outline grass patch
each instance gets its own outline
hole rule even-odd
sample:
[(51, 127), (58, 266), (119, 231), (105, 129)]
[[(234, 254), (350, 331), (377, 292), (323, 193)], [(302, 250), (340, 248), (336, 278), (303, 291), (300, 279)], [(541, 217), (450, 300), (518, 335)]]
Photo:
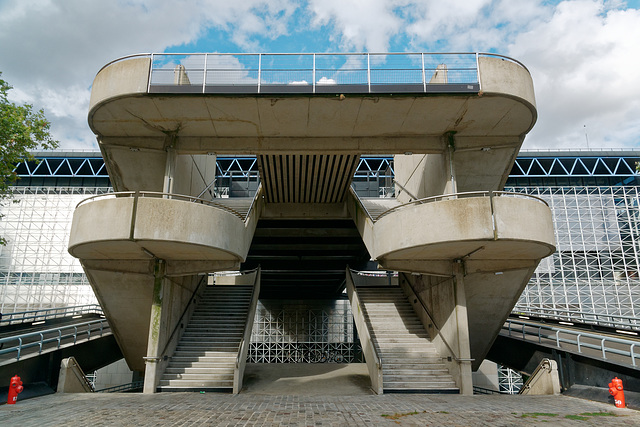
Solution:
[(527, 418), (532, 417), (530, 418), (545, 417), (557, 417), (558, 415), (559, 414), (551, 413), (524, 413), (519, 417), (522, 418)]

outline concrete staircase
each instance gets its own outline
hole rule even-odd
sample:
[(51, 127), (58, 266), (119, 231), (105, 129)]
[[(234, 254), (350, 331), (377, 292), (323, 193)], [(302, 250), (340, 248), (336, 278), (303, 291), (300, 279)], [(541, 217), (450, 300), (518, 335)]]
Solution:
[(202, 390), (233, 391), (234, 372), (242, 338), (250, 309), (253, 286), (209, 286), (195, 310), (181, 338), (158, 387), (158, 391), (181, 391)]
[(363, 309), (370, 335), (381, 361), (383, 378), (383, 392), (448, 393), (460, 393), (452, 377), (449, 373), (435, 347), (406, 297), (400, 288), (381, 287), (377, 288), (356, 288)]

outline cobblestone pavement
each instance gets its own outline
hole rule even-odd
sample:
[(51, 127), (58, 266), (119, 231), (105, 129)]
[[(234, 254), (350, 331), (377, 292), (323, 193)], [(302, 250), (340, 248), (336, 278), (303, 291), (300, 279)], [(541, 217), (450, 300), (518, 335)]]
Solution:
[(177, 426), (192, 425), (233, 426), (398, 426), (494, 426), (547, 425), (575, 426), (595, 425), (599, 426), (640, 425), (640, 412), (627, 409), (616, 409), (613, 405), (563, 396), (528, 396), (480, 395), (476, 396), (400, 394), (376, 396), (291, 396), (237, 395), (210, 393), (163, 393), (154, 395), (132, 394), (57, 394), (21, 401), (14, 405), (0, 406), (0, 425), (33, 426), (131, 426), (164, 425)]

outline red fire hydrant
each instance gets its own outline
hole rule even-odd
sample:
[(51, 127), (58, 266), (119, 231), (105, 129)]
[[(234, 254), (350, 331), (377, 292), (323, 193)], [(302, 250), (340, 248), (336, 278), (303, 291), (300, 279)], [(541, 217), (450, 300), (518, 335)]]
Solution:
[(625, 401), (622, 380), (616, 377), (609, 384), (609, 393), (613, 396), (614, 400), (615, 406), (619, 408), (625, 408)]
[(16, 376), (12, 377), (11, 380), (8, 395), (8, 399), (7, 404), (15, 404), (17, 400), (18, 394), (23, 391), (23, 384), (20, 377), (16, 375)]

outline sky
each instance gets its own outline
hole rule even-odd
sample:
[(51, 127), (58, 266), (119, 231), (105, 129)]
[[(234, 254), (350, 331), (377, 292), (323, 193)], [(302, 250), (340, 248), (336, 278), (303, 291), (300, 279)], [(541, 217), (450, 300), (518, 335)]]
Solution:
[(92, 82), (99, 69), (108, 62), (125, 55), (147, 52), (297, 53), (304, 52), (485, 52), (502, 54), (516, 59), (526, 65), (533, 77), (539, 120), (527, 137), (523, 148), (534, 149), (593, 148), (640, 148), (640, 0), (581, 0), (559, 1), (525, 0), (311, 0), (0, 0), (0, 70), (2, 77), (15, 88), (9, 93), (11, 101), (31, 104), (37, 109), (43, 109), (52, 126), (53, 135), (64, 149), (97, 149), (95, 137), (87, 125), (88, 106)]

